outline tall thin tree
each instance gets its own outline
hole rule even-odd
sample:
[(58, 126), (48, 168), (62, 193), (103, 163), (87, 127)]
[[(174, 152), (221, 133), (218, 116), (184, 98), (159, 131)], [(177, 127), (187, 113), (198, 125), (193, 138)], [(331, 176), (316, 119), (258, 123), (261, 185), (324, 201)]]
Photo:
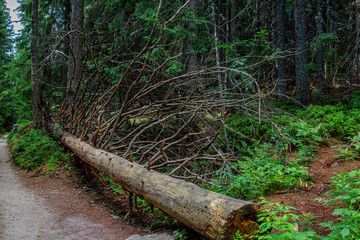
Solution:
[(310, 101), (310, 83), (306, 66), (308, 63), (307, 49), (306, 28), (305, 5), (304, 0), (294, 0), (294, 6), (295, 28), (295, 32), (296, 44), (295, 42), (296, 49), (295, 47), (296, 52), (295, 56), (296, 66), (296, 100), (299, 107), (307, 106)]
[[(186, 64), (186, 72), (190, 72), (194, 71), (197, 67), (198, 66), (198, 62), (195, 50), (194, 49), (195, 40), (194, 36), (196, 36), (196, 26), (194, 20), (190, 20), (188, 25), (189, 29), (190, 35), (187, 40), (188, 44), (188, 60)], [(195, 18), (196, 18), (198, 1), (196, 0), (191, 0), (188, 4), (188, 10), (192, 12), (194, 17)]]
[(32, 103), (33, 119), (34, 127), (41, 127), (41, 109), (40, 107), (41, 95), (39, 79), (39, 73), (38, 50), (38, 0), (32, 0), (32, 20), (31, 41), (30, 45), (31, 49), (31, 77), (32, 99)]
[(71, 43), (71, 49), (72, 57), (69, 58), (70, 62), (68, 69), (68, 86), (70, 83), (70, 88), (72, 92), (75, 92), (78, 84), (81, 78), (82, 70), (83, 45), (84, 43), (83, 31), (84, 19), (84, 0), (72, 0), (71, 3), (72, 3), (71, 8), (72, 12), (71, 21), (71, 29), (73, 32), (70, 39)]
[(360, 81), (360, 0), (355, 0), (356, 21), (356, 37), (355, 54), (356, 54), (355, 59), (355, 72), (357, 80)]
[(317, 39), (316, 56), (317, 73), (317, 77), (316, 86), (318, 93), (322, 93), (324, 82), (324, 74), (323, 47), (323, 41), (321, 37), (322, 37), (323, 33), (323, 0), (317, 0), (317, 14), (315, 18), (316, 22), (317, 29), (316, 34)]
[(285, 49), (286, 33), (286, 4), (285, 0), (277, 0), (278, 33), (277, 41), (277, 45), (279, 52), (280, 50), (279, 56), (277, 60), (278, 72), (278, 102), (282, 102), (286, 100), (286, 90), (287, 86), (286, 73), (286, 61), (284, 53)]
[[(65, 58), (61, 68), (62, 88), (62, 102), (65, 99), (68, 80), (68, 75), (67, 77), (68, 71), (68, 61), (70, 50), (69, 44), (70, 44), (69, 38), (67, 35), (64, 40), (64, 52)], [(70, 27), (71, 21), (71, 5), (70, 0), (64, 0), (64, 22), (63, 26), (65, 31), (68, 31)]]
[(239, 0), (232, 0), (232, 2), (230, 6), (230, 16), (229, 35), (229, 39), (230, 43), (231, 43), (235, 42), (238, 36), (238, 24), (239, 20), (238, 16), (239, 12), (238, 13), (239, 5)]

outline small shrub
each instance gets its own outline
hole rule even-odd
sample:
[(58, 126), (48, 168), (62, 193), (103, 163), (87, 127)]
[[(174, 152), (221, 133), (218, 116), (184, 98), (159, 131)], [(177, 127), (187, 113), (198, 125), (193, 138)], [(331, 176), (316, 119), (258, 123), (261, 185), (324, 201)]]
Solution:
[(122, 194), (123, 192), (123, 190), (120, 184), (117, 183), (112, 179), (105, 174), (106, 173), (100, 172), (99, 174), (101, 181), (102, 181), (107, 184), (108, 184), (111, 189), (115, 192), (119, 194)]
[[(293, 210), (297, 210), (293, 207), (289, 206), (285, 206), (278, 203), (272, 203), (268, 201), (264, 200), (260, 203), (266, 207), (263, 207), (258, 220), (261, 223), (259, 227), (259, 235), (257, 239), (289, 240), (298, 239), (314, 239), (319, 237), (316, 233), (310, 226), (314, 221), (315, 217), (311, 216), (311, 214), (304, 215), (297, 215), (290, 212)], [(299, 226), (304, 227), (304, 230), (299, 230)], [(272, 231), (273, 229), (278, 231)]]
[(334, 198), (327, 199), (319, 198), (318, 200), (323, 202), (327, 206), (337, 206), (332, 215), (339, 216), (339, 222), (335, 223), (331, 222), (322, 223), (321, 226), (329, 228), (331, 231), (329, 235), (322, 239), (360, 239), (360, 193), (360, 170), (356, 170), (348, 173), (335, 173), (335, 177), (332, 177), (332, 185), (335, 187), (326, 193)]

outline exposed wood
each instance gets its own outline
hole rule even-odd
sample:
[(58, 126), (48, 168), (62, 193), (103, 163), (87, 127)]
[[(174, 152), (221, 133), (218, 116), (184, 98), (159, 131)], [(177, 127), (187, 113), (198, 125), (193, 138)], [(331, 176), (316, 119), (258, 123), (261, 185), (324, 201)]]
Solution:
[(84, 161), (99, 170), (104, 172), (120, 184), (126, 189), (149, 202), (163, 211), (204, 236), (209, 239), (232, 239), (231, 236), (239, 230), (243, 234), (251, 234), (257, 231), (258, 225), (255, 221), (258, 205), (245, 201), (236, 199), (220, 194), (203, 189), (194, 184), (165, 175), (155, 171), (149, 170), (138, 164), (127, 160), (114, 154), (93, 147), (77, 138), (70, 135), (64, 135), (62, 138), (64, 144)]

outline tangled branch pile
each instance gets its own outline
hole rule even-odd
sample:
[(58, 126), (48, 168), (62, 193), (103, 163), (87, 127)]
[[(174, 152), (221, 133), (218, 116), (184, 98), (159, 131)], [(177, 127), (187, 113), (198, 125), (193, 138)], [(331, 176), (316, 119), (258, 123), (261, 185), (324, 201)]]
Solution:
[[(97, 147), (110, 151), (131, 161), (137, 162), (149, 169), (156, 169), (167, 172), (174, 177), (202, 180), (206, 181), (206, 176), (211, 175), (220, 169), (224, 169), (234, 157), (217, 146), (217, 138), (221, 131), (225, 131), (226, 117), (237, 108), (252, 114), (261, 114), (260, 109), (264, 97), (255, 81), (249, 74), (219, 65), (203, 67), (188, 72), (176, 68), (177, 64), (183, 57), (184, 48), (166, 36), (177, 28), (181, 28), (177, 20), (183, 16), (186, 3), (178, 8), (165, 19), (159, 17), (161, 6), (161, 2), (153, 19), (151, 28), (145, 38), (146, 42), (141, 51), (125, 55), (121, 54), (127, 47), (127, 42), (120, 46), (111, 46), (120, 50), (98, 62), (93, 56), (95, 49), (90, 47), (85, 38), (85, 45), (87, 46), (86, 61), (81, 62), (82, 78), (77, 81), (76, 74), (72, 75), (67, 96), (57, 115), (57, 121), (64, 130)], [(225, 83), (221, 81), (226, 74), (229, 81)], [(145, 37), (138, 32), (133, 38)], [(208, 56), (204, 61), (210, 61), (212, 56)], [(73, 34), (86, 38), (78, 32)], [(149, 24), (146, 20), (142, 24)]]

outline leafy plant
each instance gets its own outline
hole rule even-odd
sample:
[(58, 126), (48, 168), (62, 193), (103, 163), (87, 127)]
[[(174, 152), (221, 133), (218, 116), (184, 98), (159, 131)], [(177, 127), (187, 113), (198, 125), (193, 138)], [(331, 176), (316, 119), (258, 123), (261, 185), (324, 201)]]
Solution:
[(333, 146), (332, 148), (336, 148), (339, 152), (339, 153), (341, 153), (334, 156), (340, 159), (346, 161), (344, 162), (354, 161), (359, 158), (359, 154), (353, 151), (348, 145), (344, 145), (345, 149), (337, 146)]
[[(263, 199), (260, 203), (262, 207), (258, 220), (260, 222), (259, 231), (258, 235), (252, 236), (245, 236), (249, 239), (285, 240), (301, 239), (305, 240), (310, 239), (315, 239), (320, 237), (316, 233), (310, 226), (314, 221), (315, 217), (310, 214), (304, 215), (306, 216), (293, 214), (292, 211), (297, 210), (293, 207), (289, 206), (285, 206), (281, 204), (277, 203), (273, 203)], [(238, 232), (233, 239), (237, 240), (244, 239)], [(305, 230), (300, 230), (298, 226), (302, 226)]]
[(335, 188), (328, 191), (327, 194), (334, 197), (329, 199), (319, 198), (318, 200), (323, 202), (327, 206), (337, 206), (332, 215), (339, 216), (339, 222), (335, 223), (331, 222), (322, 223), (321, 226), (329, 228), (331, 232), (328, 236), (322, 239), (360, 239), (360, 211), (360, 170), (356, 170), (348, 173), (344, 172), (340, 173), (335, 173), (335, 175), (332, 179), (332, 184)]
[[(260, 203), (266, 205), (262, 209), (261, 213), (258, 215), (259, 217), (258, 221), (261, 222), (259, 229), (259, 234), (258, 239), (273, 239), (275, 240), (286, 239), (290, 240), (295, 239), (313, 239), (319, 236), (311, 229), (310, 224), (314, 222), (314, 217), (310, 214), (304, 216), (291, 213), (296, 208), (289, 206), (285, 206), (278, 203), (272, 203), (268, 201), (264, 200)], [(299, 226), (302, 226), (306, 229), (302, 230), (299, 230)], [(278, 232), (270, 231), (273, 229), (277, 230)]]
[[(332, 177), (332, 184), (334, 188), (326, 192), (333, 198), (320, 198), (316, 200), (323, 201), (326, 206), (335, 206), (336, 208), (333, 213), (334, 216), (338, 216), (339, 221), (335, 223), (331, 221), (318, 224), (322, 227), (327, 228), (331, 231), (327, 236), (318, 236), (311, 225), (316, 222), (314, 217), (309, 213), (305, 215), (297, 215), (293, 213), (296, 209), (290, 206), (285, 206), (278, 203), (273, 203), (263, 199), (260, 203), (263, 206), (257, 220), (260, 222), (259, 233), (254, 236), (246, 236), (247, 238), (254, 239), (313, 239), (336, 240), (341, 239), (345, 240), (356, 239), (360, 239), (360, 187), (360, 169), (355, 171), (339, 173)], [(238, 232), (233, 239), (245, 239)], [(300, 225), (302, 228), (298, 229)]]
[(240, 197), (249, 199), (253, 199), (285, 189), (303, 188), (303, 183), (312, 179), (309, 175), (308, 168), (297, 164), (294, 162), (284, 162), (284, 160), (274, 158), (268, 153), (259, 154), (251, 157), (244, 157), (244, 161), (239, 161), (234, 165), (240, 173), (230, 177), (229, 182), (229, 187), (225, 190), (216, 189), (219, 191), (227, 195), (234, 197)]
[(188, 239), (186, 231), (184, 230), (180, 231), (182, 230), (176, 229), (178, 230), (173, 231), (175, 239), (176, 240), (184, 240)]
[(360, 110), (356, 108), (352, 108), (350, 104), (348, 108), (340, 103), (335, 105), (327, 105), (323, 106), (315, 105), (311, 105), (305, 110), (297, 110), (295, 114), (300, 117), (305, 121), (312, 125), (319, 124), (320, 119), (321, 121), (322, 129), (332, 136), (336, 137), (342, 140), (348, 140), (354, 137), (360, 130)]
[(122, 194), (123, 192), (121, 185), (117, 183), (112, 179), (102, 172), (100, 172), (99, 175), (102, 181), (109, 185), (110, 188), (115, 192), (119, 194)]

